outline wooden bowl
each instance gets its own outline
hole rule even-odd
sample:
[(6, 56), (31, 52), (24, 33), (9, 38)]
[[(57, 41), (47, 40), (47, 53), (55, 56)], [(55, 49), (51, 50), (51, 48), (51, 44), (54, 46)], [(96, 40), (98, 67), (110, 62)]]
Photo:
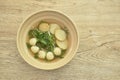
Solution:
[[(61, 13), (56, 11), (47, 10), (45, 11), (40, 11), (30, 16), (25, 20), (24, 20), (19, 29), (17, 35), (17, 47), (20, 54), (26, 62), (35, 67), (40, 69), (49, 70), (56, 69), (61, 67), (69, 62), (73, 57), (75, 55), (78, 48), (79, 43), (78, 36), (79, 38), (78, 33), (76, 27), (73, 23), (68, 17)], [(68, 37), (68, 44), (69, 42), (68, 46), (69, 46), (64, 56), (64, 58), (57, 60), (49, 62), (46, 62), (35, 59), (31, 54), (29, 50), (26, 45), (27, 40), (28, 36), (28, 33), (31, 28), (35, 27), (35, 25), (39, 23), (42, 19), (43, 20), (54, 23), (54, 22), (62, 26), (66, 26), (67, 27), (69, 32)]]

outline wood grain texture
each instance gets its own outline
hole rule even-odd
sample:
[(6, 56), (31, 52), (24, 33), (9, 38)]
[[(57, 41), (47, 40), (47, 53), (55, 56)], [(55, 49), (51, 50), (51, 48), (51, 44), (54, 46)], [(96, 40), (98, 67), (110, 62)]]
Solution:
[[(120, 80), (120, 0), (0, 0), (0, 80)], [(75, 56), (72, 61), (63, 67), (59, 69), (51, 71), (46, 71), (37, 69), (29, 65), (23, 60), (18, 51), (16, 47), (16, 34), (20, 24), (25, 18), (36, 11), (44, 10), (46, 9), (51, 9), (60, 11), (64, 13), (70, 17), (76, 24), (79, 30), (80, 41), (79, 48), (76, 55)]]

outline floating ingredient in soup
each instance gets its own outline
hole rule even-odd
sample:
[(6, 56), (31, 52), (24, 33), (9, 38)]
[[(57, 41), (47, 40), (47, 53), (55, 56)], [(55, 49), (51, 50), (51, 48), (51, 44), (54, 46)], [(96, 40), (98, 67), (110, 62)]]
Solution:
[(46, 52), (42, 50), (40, 50), (38, 54), (39, 58), (44, 59), (45, 59), (46, 55)]
[(53, 35), (54, 34), (56, 29), (60, 29), (60, 26), (57, 24), (50, 24), (50, 31)]
[(66, 35), (65, 31), (61, 29), (57, 29), (56, 31), (55, 29), (55, 36), (58, 40), (63, 41), (66, 39)]
[(57, 45), (62, 49), (64, 50), (67, 49), (68, 45), (68, 44), (67, 40), (62, 41), (56, 40)]
[(43, 22), (43, 24), (42, 22), (39, 26), (39, 30), (43, 31), (44, 32), (49, 31), (49, 27), (48, 23)]
[(29, 41), (30, 46), (31, 45), (35, 45), (37, 41), (37, 39), (35, 38), (31, 38)]
[(68, 39), (67, 35), (68, 36), (66, 32), (66, 27), (65, 29), (60, 26), (59, 24), (53, 23), (49, 23), (42, 21), (39, 25), (29, 31), (29, 36), (28, 34), (29, 40), (29, 42), (27, 42), (28, 49), (30, 49), (30, 50), (36, 59), (41, 59), (51, 61), (58, 58), (63, 58), (63, 56), (68, 47)]
[(39, 47), (35, 46), (33, 46), (32, 45), (31, 50), (33, 53), (37, 53), (39, 51)]
[(49, 60), (53, 60), (54, 58), (54, 54), (52, 52), (48, 52), (46, 55), (46, 59)]
[(61, 54), (61, 49), (59, 47), (55, 47), (54, 49), (54, 53), (56, 56), (60, 56)]

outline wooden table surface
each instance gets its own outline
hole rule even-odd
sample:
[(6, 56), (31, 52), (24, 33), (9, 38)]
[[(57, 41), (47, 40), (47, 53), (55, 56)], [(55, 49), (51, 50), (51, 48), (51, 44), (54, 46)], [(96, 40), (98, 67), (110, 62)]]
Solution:
[[(0, 0), (0, 80), (120, 80), (120, 0)], [(47, 9), (58, 10), (69, 16), (76, 24), (79, 30), (80, 41), (79, 48), (76, 55), (75, 56), (70, 63), (59, 69), (50, 71), (46, 71), (37, 69), (31, 66), (24, 61), (20, 55), (17, 49), (16, 44), (16, 39), (17, 31), (22, 21), (28, 16), (36, 11), (45, 10)]]

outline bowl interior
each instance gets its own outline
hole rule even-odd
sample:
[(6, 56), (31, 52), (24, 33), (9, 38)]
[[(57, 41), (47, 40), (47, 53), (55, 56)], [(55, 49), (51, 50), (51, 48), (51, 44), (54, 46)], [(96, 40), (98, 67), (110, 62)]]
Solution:
[[(76, 29), (75, 26), (70, 19), (69, 19), (64, 15), (58, 12), (54, 11), (40, 11), (42, 12), (38, 12), (34, 14), (28, 18), (24, 21), (19, 29), (17, 37), (17, 46), (19, 51), (21, 55), (24, 59), (27, 62), (31, 65), (37, 68), (46, 70), (59, 68), (60, 67), (64, 65), (70, 61), (75, 54), (78, 47), (78, 34)], [(50, 23), (56, 23), (60, 25), (61, 27), (65, 27), (63, 26), (67, 27), (68, 31), (69, 31), (68, 36), (68, 46), (69, 46), (64, 56), (64, 58), (60, 59), (54, 60), (50, 62), (38, 61), (40, 60), (34, 59), (34, 57), (29, 53), (31, 53), (30, 50), (29, 51), (26, 45), (26, 43), (28, 39), (28, 34), (29, 30), (37, 26), (41, 20), (46, 21)]]

